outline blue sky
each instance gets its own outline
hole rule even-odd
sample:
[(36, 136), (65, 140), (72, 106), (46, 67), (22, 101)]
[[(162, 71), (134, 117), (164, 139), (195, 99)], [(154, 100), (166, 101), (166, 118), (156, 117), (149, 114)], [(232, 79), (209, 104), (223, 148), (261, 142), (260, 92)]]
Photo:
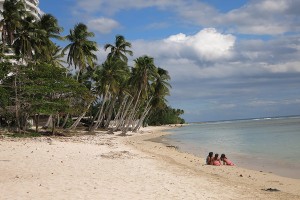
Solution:
[[(189, 122), (282, 116), (300, 114), (300, 0), (153, 0), (40, 0), (40, 7), (43, 12), (53, 14), (65, 30), (64, 35), (78, 22), (84, 22), (96, 35), (94, 39), (99, 45), (99, 52), (97, 52), (99, 63), (103, 62), (107, 53), (102, 50), (105, 43), (113, 43), (116, 35), (121, 34), (131, 43), (134, 55), (130, 60), (130, 65), (134, 64), (132, 60), (143, 55), (148, 55), (154, 58), (156, 65), (169, 71), (171, 78), (171, 96), (167, 98), (172, 107), (185, 110), (184, 118)], [(61, 42), (62, 46), (67, 45)]]

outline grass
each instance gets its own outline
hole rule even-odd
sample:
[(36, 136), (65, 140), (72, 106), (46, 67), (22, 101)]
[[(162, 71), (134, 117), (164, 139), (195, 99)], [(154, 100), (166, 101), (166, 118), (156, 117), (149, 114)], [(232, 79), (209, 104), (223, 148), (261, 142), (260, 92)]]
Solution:
[(40, 133), (32, 132), (22, 132), (24, 133), (19, 133), (7, 134), (9, 137), (18, 138), (38, 137), (44, 136)]

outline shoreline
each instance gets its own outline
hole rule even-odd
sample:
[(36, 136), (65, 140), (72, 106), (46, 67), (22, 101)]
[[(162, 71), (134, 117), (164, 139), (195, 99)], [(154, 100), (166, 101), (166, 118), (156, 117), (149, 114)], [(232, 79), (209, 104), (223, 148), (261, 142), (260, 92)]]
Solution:
[[(261, 161), (258, 163), (247, 162), (247, 159), (245, 159), (237, 158), (235, 154), (235, 156), (230, 156), (235, 162), (233, 163), (238, 163), (237, 166), (250, 170), (259, 171), (274, 174), (281, 177), (296, 179), (300, 180), (300, 173), (298, 169), (292, 168), (290, 167), (292, 166), (285, 166), (285, 168), (279, 167), (275, 164), (279, 164), (283, 165), (285, 163), (277, 163), (279, 162), (272, 163), (268, 162), (266, 163), (262, 163)], [(176, 142), (164, 138), (163, 136), (165, 135), (169, 135), (173, 134), (172, 129), (168, 131), (167, 130), (166, 134), (150, 139), (149, 140), (153, 142), (160, 143), (167, 145), (176, 146)], [(183, 153), (191, 154), (199, 158), (204, 160), (206, 158), (192, 151), (187, 149), (183, 150), (182, 149), (178, 147), (178, 151), (179, 151)], [(249, 154), (248, 157), (252, 157)], [(237, 162), (238, 159), (241, 162)], [(173, 127), (176, 128), (181, 128), (179, 127)]]
[[(116, 136), (118, 133), (110, 135), (99, 132), (95, 135), (87, 135), (68, 137), (14, 138), (0, 138), (0, 200), (10, 199), (35, 200), (42, 199), (46, 200), (61, 199), (194, 199), (218, 199), (222, 198), (229, 199), (289, 199), (293, 200), (300, 199), (300, 181), (276, 176), (235, 167), (224, 167), (208, 166), (204, 164), (204, 160), (189, 154), (179, 152), (174, 149), (163, 144), (156, 143), (146, 140), (166, 134), (163, 130), (175, 128), (168, 126), (144, 128), (138, 133), (130, 133), (125, 137)], [(274, 192), (267, 189), (276, 189), (281, 190)]]
[[(205, 158), (204, 158), (185, 152), (178, 151), (176, 148), (170, 148), (168, 144), (164, 142), (160, 142), (160, 137), (168, 134), (172, 134), (171, 129), (181, 127), (162, 127), (161, 130), (157, 129), (154, 134), (149, 133), (141, 135), (137, 135), (130, 139), (130, 144), (136, 148), (142, 151), (150, 154), (154, 154), (160, 157), (163, 161), (168, 161), (172, 164), (176, 164), (181, 165), (202, 174), (209, 176), (219, 176), (223, 178), (229, 182), (234, 182), (237, 184), (243, 184), (250, 185), (258, 189), (271, 188), (280, 190), (280, 191), (299, 196), (300, 199), (300, 179), (296, 179), (282, 176), (274, 174), (271, 172), (264, 172), (237, 166), (213, 166), (205, 164)], [(170, 130), (167, 132), (162, 132), (165, 130)]]

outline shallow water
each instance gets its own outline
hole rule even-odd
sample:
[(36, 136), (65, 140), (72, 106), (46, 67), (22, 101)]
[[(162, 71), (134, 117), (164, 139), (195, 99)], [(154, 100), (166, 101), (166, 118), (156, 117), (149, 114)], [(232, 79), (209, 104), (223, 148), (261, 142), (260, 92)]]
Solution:
[(161, 141), (178, 146), (181, 151), (188, 152), (200, 157), (205, 158), (210, 151), (221, 154), (225, 153), (228, 158), (233, 161), (236, 165), (247, 168), (267, 172), (271, 172), (283, 176), (300, 179), (300, 117), (287, 117), (283, 118), (275, 118), (243, 120), (217, 122), (199, 123), (195, 123), (176, 129), (171, 130), (172, 134), (164, 136)]

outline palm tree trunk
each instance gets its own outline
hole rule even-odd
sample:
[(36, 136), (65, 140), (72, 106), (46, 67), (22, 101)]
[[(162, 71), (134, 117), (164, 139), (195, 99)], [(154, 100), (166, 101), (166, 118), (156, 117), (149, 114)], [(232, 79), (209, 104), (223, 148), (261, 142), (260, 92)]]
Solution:
[(130, 124), (129, 122), (131, 121), (135, 112), (139, 99), (141, 93), (141, 89), (140, 89), (137, 96), (136, 101), (132, 110), (127, 119), (125, 123), (125, 127), (123, 128), (121, 136), (122, 135), (126, 135), (126, 134), (128, 131)]
[(145, 118), (149, 112), (151, 108), (150, 102), (152, 98), (148, 101), (148, 102), (146, 107), (142, 115), (139, 120), (139, 121), (133, 130), (133, 132), (137, 132), (140, 128)]
[(70, 114), (68, 113), (66, 116), (62, 125), (62, 129), (63, 128), (65, 127), (68, 120)]
[[(118, 123), (113, 130), (114, 131), (118, 130), (121, 126), (121, 129), (123, 129), (125, 125), (125, 119), (129, 110), (130, 106), (131, 106), (134, 99), (135, 98), (132, 98), (127, 105), (126, 107), (124, 104), (124, 106), (125, 111), (124, 112), (120, 112), (121, 114), (121, 116), (119, 120), (118, 119)], [(127, 103), (128, 99), (128, 97), (126, 100)]]
[(110, 123), (112, 116), (114, 107), (117, 100), (117, 99), (115, 96), (113, 99), (113, 102), (110, 104), (108, 114), (105, 125), (104, 124), (105, 129), (107, 129)]
[(111, 85), (109, 85), (104, 95), (100, 110), (100, 112), (98, 116), (97, 122), (90, 128), (89, 132), (93, 133), (99, 126), (104, 115), (103, 114), (104, 107), (106, 102), (108, 93), (107, 91), (109, 90), (110, 86)]
[(36, 114), (34, 118), (35, 118), (36, 134), (37, 133), (38, 133), (39, 117), (39, 114)]
[(88, 105), (86, 109), (84, 111), (76, 120), (68, 129), (69, 130), (74, 130), (78, 125), (82, 118), (85, 116), (93, 102), (93, 99)]
[(58, 113), (57, 117), (57, 121), (56, 126), (59, 127), (60, 121), (60, 115)]
[(121, 116), (122, 113), (126, 113), (122, 111), (124, 110), (125, 111), (126, 106), (125, 106), (127, 102), (129, 97), (128, 96), (127, 94), (124, 99), (122, 101), (120, 108), (119, 108), (117, 113), (114, 119), (114, 123), (112, 125), (112, 132), (116, 131), (119, 128)]
[(48, 118), (47, 122), (46, 123), (43, 127), (44, 128), (48, 128), (50, 123), (52, 122), (52, 113)]
[(55, 131), (56, 123), (55, 116), (55, 114), (53, 118), (52, 116), (52, 135), (54, 135)]
[(19, 134), (21, 126), (20, 123), (19, 106), (18, 92), (17, 83), (17, 75), (18, 73), (17, 70), (14, 78), (14, 84), (15, 100), (15, 114), (17, 127), (17, 131)]
[(100, 109), (98, 117), (96, 123), (90, 128), (89, 132), (93, 133), (98, 127), (99, 126), (101, 121), (103, 117), (103, 113), (102, 115), (106, 101), (107, 96), (107, 92), (105, 92), (105, 95), (104, 95), (102, 103)]

